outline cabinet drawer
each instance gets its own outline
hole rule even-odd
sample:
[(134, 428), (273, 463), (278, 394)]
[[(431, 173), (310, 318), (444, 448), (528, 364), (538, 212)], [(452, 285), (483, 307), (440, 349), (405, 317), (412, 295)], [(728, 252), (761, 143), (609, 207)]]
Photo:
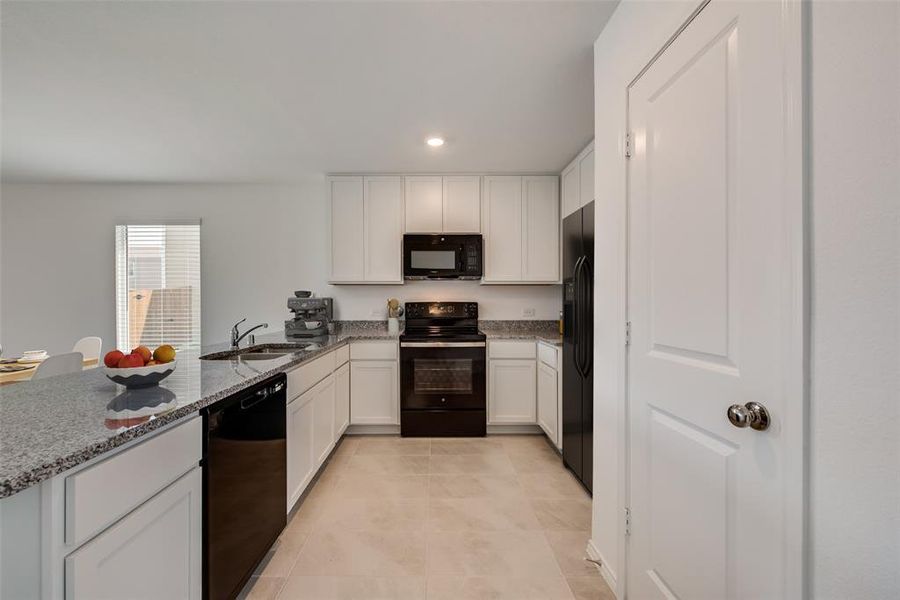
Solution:
[(536, 356), (535, 341), (506, 340), (499, 340), (489, 342), (489, 359), (534, 359)]
[(198, 464), (202, 454), (202, 419), (194, 418), (186, 423), (152, 437), (146, 441), (65, 478), (65, 539), (67, 544), (77, 545), (128, 513)]
[(542, 343), (538, 343), (537, 348), (540, 361), (555, 369), (557, 368), (557, 349)]
[(350, 360), (396, 360), (398, 357), (398, 346), (396, 341), (364, 341), (362, 342), (351, 342), (350, 347)]
[(339, 348), (334, 352), (335, 360), (335, 368), (339, 367), (350, 360), (350, 348), (349, 343)]
[(333, 372), (335, 365), (335, 352), (330, 352), (322, 356), (287, 373), (287, 393), (289, 402), (310, 388)]

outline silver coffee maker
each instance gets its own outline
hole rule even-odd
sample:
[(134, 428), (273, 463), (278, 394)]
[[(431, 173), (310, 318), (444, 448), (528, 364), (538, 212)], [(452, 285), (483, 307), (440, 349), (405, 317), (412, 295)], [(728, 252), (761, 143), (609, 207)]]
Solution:
[(285, 321), (285, 335), (293, 337), (316, 337), (328, 335), (328, 326), (333, 317), (333, 298), (292, 297), (287, 300), (287, 308), (294, 313), (295, 318)]

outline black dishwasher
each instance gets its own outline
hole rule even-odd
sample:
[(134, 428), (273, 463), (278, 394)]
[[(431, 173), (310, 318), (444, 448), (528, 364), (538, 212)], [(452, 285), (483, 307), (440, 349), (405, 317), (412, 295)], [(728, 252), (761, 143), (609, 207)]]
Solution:
[(234, 599), (286, 525), (286, 376), (281, 374), (217, 402), (201, 411), (204, 426), (203, 455), (203, 593), (207, 600)]

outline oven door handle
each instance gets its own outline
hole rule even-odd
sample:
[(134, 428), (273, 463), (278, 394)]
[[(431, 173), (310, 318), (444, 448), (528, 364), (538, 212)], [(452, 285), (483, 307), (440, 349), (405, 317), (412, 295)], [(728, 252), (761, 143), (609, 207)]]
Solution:
[(400, 348), (433, 348), (438, 347), (461, 348), (482, 348), (486, 346), (486, 342), (400, 342)]

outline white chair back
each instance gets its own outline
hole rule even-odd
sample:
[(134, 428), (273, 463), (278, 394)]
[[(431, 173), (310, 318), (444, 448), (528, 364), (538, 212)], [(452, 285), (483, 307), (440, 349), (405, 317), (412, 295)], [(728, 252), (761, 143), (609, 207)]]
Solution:
[(50, 356), (37, 366), (31, 380), (37, 380), (64, 374), (75, 373), (81, 371), (83, 367), (83, 355), (79, 352), (68, 353)]
[(102, 341), (101, 337), (92, 336), (88, 337), (85, 337), (77, 341), (73, 348), (72, 352), (80, 352), (83, 356), (85, 360), (91, 360), (95, 359), (99, 360), (102, 349)]

